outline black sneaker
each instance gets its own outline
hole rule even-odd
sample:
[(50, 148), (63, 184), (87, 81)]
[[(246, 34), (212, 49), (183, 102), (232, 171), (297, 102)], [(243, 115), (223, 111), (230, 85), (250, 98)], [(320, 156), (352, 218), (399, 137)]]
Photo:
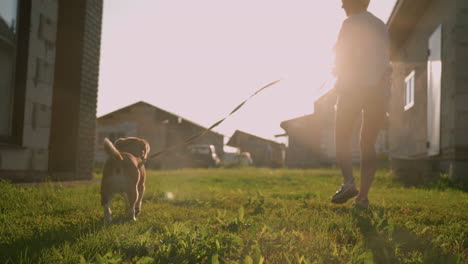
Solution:
[(350, 199), (358, 195), (359, 191), (357, 189), (354, 184), (343, 184), (340, 188), (333, 196), (331, 200), (332, 203), (338, 204), (342, 204), (346, 202)]

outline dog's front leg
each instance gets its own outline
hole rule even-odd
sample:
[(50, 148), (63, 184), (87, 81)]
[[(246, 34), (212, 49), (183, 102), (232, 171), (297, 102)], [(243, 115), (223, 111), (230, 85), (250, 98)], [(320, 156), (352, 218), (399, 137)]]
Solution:
[(110, 223), (111, 221), (112, 216), (112, 212), (110, 208), (110, 202), (108, 203), (104, 206), (104, 217), (106, 221), (106, 222)]
[(111, 207), (110, 209), (112, 197), (111, 195), (106, 195), (108, 196), (103, 197), (101, 203), (103, 207), (104, 211), (104, 219), (109, 223), (111, 222), (112, 214)]
[(138, 197), (135, 208), (135, 214), (137, 217), (140, 213), (141, 212), (142, 200), (145, 190), (145, 186), (144, 182), (140, 181), (139, 185), (138, 186)]

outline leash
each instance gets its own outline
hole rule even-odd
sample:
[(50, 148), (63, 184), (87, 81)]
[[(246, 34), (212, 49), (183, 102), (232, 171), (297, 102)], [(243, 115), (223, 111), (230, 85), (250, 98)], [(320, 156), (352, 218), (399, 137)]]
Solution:
[(194, 141), (195, 140), (201, 137), (222, 123), (229, 117), (235, 113), (241, 108), (253, 97), (267, 88), (272, 86), (279, 82), (280, 82), (280, 80), (276, 80), (276, 81), (270, 83), (262, 87), (255, 92), (233, 109), (227, 116), (220, 120), (216, 122), (208, 128), (203, 131), (196, 134), (188, 138), (182, 143), (162, 150), (153, 154), (149, 155), (146, 159), (141, 162), (146, 164), (147, 160), (155, 158), (166, 152), (169, 152), (184, 146), (188, 145)]

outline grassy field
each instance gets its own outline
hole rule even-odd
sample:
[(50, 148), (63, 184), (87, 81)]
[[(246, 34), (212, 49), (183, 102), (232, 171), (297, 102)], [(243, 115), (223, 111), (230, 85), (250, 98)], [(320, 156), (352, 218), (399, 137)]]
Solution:
[(370, 196), (372, 209), (368, 211), (353, 209), (350, 203), (340, 206), (330, 204), (329, 199), (341, 182), (338, 171), (333, 170), (208, 169), (202, 170), (155, 171), (149, 172), (142, 212), (136, 223), (125, 220), (123, 199), (119, 196), (113, 200), (114, 221), (110, 226), (102, 221), (103, 214), (100, 204), (99, 184), (68, 186), (49, 184), (34, 187), (19, 186), (0, 181), (0, 263), (294, 263), (468, 263), (467, 233), (468, 229), (468, 193), (441, 183), (422, 188), (406, 187), (394, 182), (387, 171), (379, 171)]

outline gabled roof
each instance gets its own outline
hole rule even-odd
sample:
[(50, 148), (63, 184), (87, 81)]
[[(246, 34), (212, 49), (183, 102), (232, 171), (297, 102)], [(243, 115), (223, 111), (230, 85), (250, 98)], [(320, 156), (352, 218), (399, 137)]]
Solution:
[(293, 127), (297, 124), (301, 124), (305, 123), (310, 122), (315, 118), (315, 114), (308, 114), (310, 115), (306, 115), (299, 117), (283, 121), (282, 123), (281, 121), (280, 127), (287, 131), (289, 128)]
[(238, 130), (236, 130), (229, 140), (226, 145), (233, 147), (241, 147), (237, 144), (239, 136), (247, 136), (256, 139), (256, 140), (266, 142), (277, 145), (281, 145), (283, 144), (272, 140), (267, 139), (245, 132)]
[[(143, 101), (140, 101), (135, 103), (118, 109), (97, 118), (98, 120), (108, 118), (120, 112), (126, 111), (137, 106), (147, 106), (152, 108), (156, 110), (175, 117), (180, 118), (184, 121), (194, 126), (198, 127), (202, 129), (207, 129), (206, 127), (184, 118), (178, 115), (171, 112), (167, 111), (148, 103)], [(225, 136), (217, 132), (211, 130), (211, 132), (219, 135), (224, 137)]]
[(108, 118), (115, 114), (129, 109), (134, 107), (138, 105), (145, 105), (153, 107), (161, 111), (167, 112), (157, 107), (142, 101), (140, 101), (133, 104), (129, 105), (126, 106), (113, 111), (103, 115), (97, 118), (98, 120)]
[[(280, 127), (287, 131), (289, 128), (295, 124), (300, 123), (312, 122), (316, 117), (317, 115), (316, 113), (317, 109), (317, 103), (319, 103), (322, 101), (326, 101), (330, 99), (332, 99), (332, 97), (336, 97), (336, 89), (332, 88), (332, 89), (328, 90), (321, 95), (314, 102), (314, 112), (311, 114), (306, 115), (287, 120), (284, 121), (280, 123)], [(279, 135), (277, 136), (286, 136), (287, 134), (288, 133)]]
[[(337, 95), (337, 93), (336, 88), (333, 88), (327, 91), (314, 101), (314, 113), (318, 112), (317, 111), (317, 106), (321, 104), (327, 104), (334, 105), (336, 101)], [(332, 101), (334, 102), (329, 102)]]
[(418, 21), (422, 17), (426, 10), (429, 5), (433, 0), (398, 0), (395, 5), (389, 18), (387, 22), (387, 25), (389, 29), (392, 48), (392, 55), (397, 51), (412, 32)]

